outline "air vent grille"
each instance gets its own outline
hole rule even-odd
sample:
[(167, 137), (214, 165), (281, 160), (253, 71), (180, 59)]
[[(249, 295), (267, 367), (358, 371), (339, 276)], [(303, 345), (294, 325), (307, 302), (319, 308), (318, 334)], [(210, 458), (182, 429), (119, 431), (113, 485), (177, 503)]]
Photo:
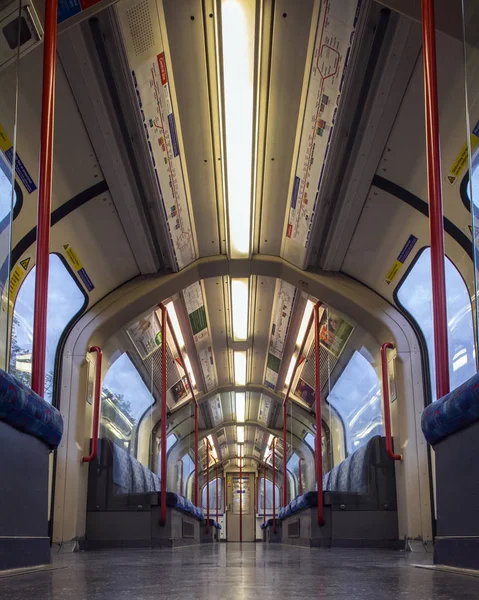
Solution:
[(155, 37), (149, 7), (149, 0), (142, 0), (126, 12), (129, 27), (134, 51), (136, 56), (139, 56), (152, 48), (155, 44)]
[[(320, 368), (321, 386), (327, 385), (328, 379), (328, 375), (332, 373), (337, 363), (338, 359), (321, 346), (320, 347)], [(300, 377), (310, 386), (314, 389), (315, 387), (315, 383), (314, 344), (312, 344), (306, 360)]]

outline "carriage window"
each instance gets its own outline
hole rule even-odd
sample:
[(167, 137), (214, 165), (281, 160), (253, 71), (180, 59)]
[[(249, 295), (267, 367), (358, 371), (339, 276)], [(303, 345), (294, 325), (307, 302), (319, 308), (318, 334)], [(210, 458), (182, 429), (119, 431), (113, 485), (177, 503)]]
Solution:
[[(6, 162), (0, 152), (0, 222), (8, 215), (11, 209), (12, 201), (12, 188), (11, 171), (10, 167)], [(15, 205), (16, 199), (16, 194), (14, 190), (13, 205)]]
[(291, 496), (294, 497), (297, 495), (298, 484), (299, 480), (299, 456), (295, 453), (293, 453), (287, 464), (287, 468), (291, 475), (294, 482), (294, 488), (291, 492)]
[[(266, 511), (272, 511), (273, 507), (273, 497), (272, 493), (273, 487), (272, 481), (266, 478)], [(264, 501), (264, 478), (260, 478), (259, 487), (259, 511), (263, 511), (265, 506)], [(280, 496), (279, 487), (275, 484), (275, 495), (276, 509), (279, 509)]]
[(131, 454), (136, 455), (136, 439), (137, 430), (141, 417), (155, 401), (127, 353), (123, 353), (110, 367), (103, 381), (102, 390), (101, 417), (101, 437), (107, 437), (130, 452)]
[[(447, 257), (445, 263), (447, 303), (450, 387), (454, 389), (475, 374), (475, 359), (474, 338), (470, 297), (466, 286), (460, 274), (452, 262)], [(428, 351), (432, 397), (436, 401), (436, 392), (432, 303), (432, 295), (430, 249), (426, 248), (420, 255), (398, 289), (397, 294), (398, 301), (411, 315), (421, 329), (425, 339)]]
[[(472, 195), (472, 204), (479, 210), (479, 152), (476, 152), (473, 157), (471, 171), (466, 173), (461, 184), (461, 196), (464, 203), (469, 210), (471, 206), (471, 193)], [(477, 220), (477, 209), (475, 212), (475, 217)], [(472, 173), (472, 177), (470, 179), (470, 173)]]
[(368, 442), (374, 435), (383, 435), (383, 422), (381, 400), (380, 382), (373, 367), (361, 353), (355, 351), (330, 393), (327, 400), (336, 410), (340, 415), (343, 421), (345, 429), (347, 452), (351, 453)]
[[(46, 360), (44, 397), (48, 402), (52, 402), (53, 392), (55, 355), (62, 334), (69, 323), (82, 309), (86, 301), (86, 297), (58, 255), (50, 253), (49, 270), (48, 299)], [(31, 366), (33, 331), (33, 322), (35, 271), (35, 266), (27, 275), (19, 291), (14, 308), (11, 342), (10, 372), (25, 384), (31, 386)]]
[[(209, 482), (209, 506), (210, 510), (216, 510), (216, 487), (218, 484), (218, 510), (221, 511), (223, 510), (223, 501), (222, 503), (223, 496), (222, 481), (220, 478), (216, 479)], [(205, 485), (202, 491), (202, 505), (205, 510), (207, 507), (207, 489)]]
[(315, 447), (315, 437), (313, 434), (309, 433), (307, 433), (304, 439), (304, 440), (306, 443), (311, 449), (314, 453)]
[(167, 436), (167, 454), (168, 454), (170, 450), (175, 444), (178, 439), (177, 435), (173, 433)]
[(179, 493), (185, 496), (189, 496), (188, 493), (188, 489), (190, 484), (191, 477), (194, 472), (194, 462), (189, 454), (185, 454), (182, 458), (183, 468), (183, 490), (181, 490), (181, 472), (178, 468), (178, 475), (177, 488)]

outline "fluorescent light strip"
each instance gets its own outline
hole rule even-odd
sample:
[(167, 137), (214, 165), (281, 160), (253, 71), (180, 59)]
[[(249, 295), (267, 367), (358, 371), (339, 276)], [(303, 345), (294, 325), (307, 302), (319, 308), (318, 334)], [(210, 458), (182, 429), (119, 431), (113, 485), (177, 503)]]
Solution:
[(247, 367), (246, 362), (246, 351), (234, 351), (234, 376), (236, 385), (246, 385), (246, 371)]
[(254, 53), (256, 0), (222, 0), (221, 16), (222, 36), (224, 99), (224, 124), (226, 147), (227, 204), (228, 210), (230, 258), (249, 257), (251, 242), (253, 120), (254, 88)]
[(232, 317), (233, 325), (233, 336), (235, 341), (246, 341), (248, 338), (248, 317), (249, 295), (249, 280), (246, 278), (242, 279), (231, 279), (231, 286)]
[(244, 426), (237, 426), (236, 430), (237, 436), (237, 441), (239, 444), (243, 444), (245, 440), (245, 430)]
[(196, 382), (192, 368), (191, 363), (187, 355), (185, 353), (184, 356), (184, 360), (185, 366), (191, 381), (191, 383), (195, 388), (196, 386)]
[(244, 455), (244, 449), (243, 444), (239, 444), (238, 442), (237, 447), (237, 453), (240, 458), (242, 458)]
[(291, 358), (290, 364), (286, 375), (285, 382), (286, 386), (290, 386), (289, 385), (291, 381), (295, 364), (296, 360), (296, 354), (294, 354)]
[(171, 301), (166, 305), (167, 311), (171, 321), (172, 327), (176, 335), (177, 340), (180, 347), (182, 350), (185, 346), (185, 344), (177, 316), (173, 301)]
[(305, 307), (296, 342), (296, 346), (298, 346), (302, 343), (311, 314), (314, 307), (314, 302), (308, 300)]
[(243, 423), (245, 420), (245, 414), (246, 394), (243, 392), (236, 392), (235, 396), (236, 406), (236, 417), (237, 423)]

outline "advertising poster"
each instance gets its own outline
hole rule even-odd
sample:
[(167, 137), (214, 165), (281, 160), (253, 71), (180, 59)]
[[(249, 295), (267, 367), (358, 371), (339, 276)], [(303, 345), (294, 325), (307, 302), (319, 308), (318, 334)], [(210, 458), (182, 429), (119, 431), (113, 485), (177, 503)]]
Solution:
[(129, 328), (126, 330), (141, 357), (144, 360), (160, 347), (162, 338), (160, 322), (155, 310), (151, 314), (141, 319)]
[(315, 390), (303, 380), (304, 379), (299, 378), (295, 391), (295, 395), (306, 403), (309, 407), (313, 407), (315, 402)]
[(347, 343), (353, 331), (354, 327), (347, 321), (330, 310), (323, 311), (323, 314), (320, 323), (320, 344), (323, 347), (335, 357), (339, 358)]

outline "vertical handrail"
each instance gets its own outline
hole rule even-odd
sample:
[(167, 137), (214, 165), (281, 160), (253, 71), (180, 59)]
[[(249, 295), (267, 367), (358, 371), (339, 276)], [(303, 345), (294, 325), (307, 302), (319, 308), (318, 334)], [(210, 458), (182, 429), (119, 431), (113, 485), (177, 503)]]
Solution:
[[(314, 315), (312, 312), (308, 321), (304, 336), (297, 356), (291, 377), (283, 403), (283, 442), (284, 446), (283, 469), (283, 478), (284, 482), (283, 491), (283, 505), (287, 507), (287, 496), (288, 492), (287, 483), (287, 470), (286, 447), (287, 431), (286, 427), (287, 413), (287, 403), (289, 399), (292, 387), (296, 374), (297, 370), (304, 360), (303, 356), (307, 339), (308, 339), (312, 325), (313, 325)], [(318, 310), (321, 305), (321, 302), (317, 302)]]
[(206, 438), (206, 503), (207, 507), (206, 532), (207, 535), (209, 533), (210, 521), (210, 506), (209, 473), (209, 460), (210, 444), (208, 438)]
[(440, 398), (446, 395), (450, 390), (448, 350), (447, 306), (446, 293), (444, 237), (443, 201), (442, 196), (441, 159), (439, 131), (439, 122), (435, 31), (434, 0), (422, 0), (422, 28), (425, 104), (425, 116), (428, 186), (432, 293), (434, 333), (436, 396)]
[(276, 511), (275, 488), (275, 437), (272, 442), (272, 484), (273, 507), (273, 531), (276, 535)]
[(265, 463), (263, 473), (263, 523), (266, 524), (266, 460), (268, 459), (265, 459)]
[(243, 472), (242, 469), (243, 463), (243, 459), (241, 455), (240, 457), (240, 491), (240, 522), (239, 520), (240, 526), (240, 542), (242, 542), (243, 533), (242, 512), (242, 506), (243, 486), (243, 481), (242, 476)]
[(58, 0), (46, 0), (45, 12), (44, 35), (42, 101), (38, 199), (37, 222), (36, 268), (34, 304), (33, 340), (32, 357), (32, 389), (43, 398), (44, 393), (46, 349), (49, 265), (53, 156), (54, 110), (55, 96), (57, 24)]
[(215, 466), (216, 484), (215, 482), (216, 498), (216, 522), (218, 525), (219, 521), (219, 489), (218, 468), (218, 461), (216, 461)]
[(389, 381), (387, 355), (387, 349), (393, 349), (394, 345), (390, 342), (382, 343), (381, 350), (382, 376), (383, 399), (384, 421), (385, 425), (386, 449), (388, 456), (392, 459), (397, 461), (402, 460), (402, 455), (393, 453), (393, 444), (391, 427), (390, 408)]
[(99, 424), (101, 400), (101, 389), (102, 381), (101, 377), (102, 373), (102, 350), (97, 346), (93, 346), (89, 348), (89, 352), (96, 352), (95, 390), (93, 402), (94, 403), (93, 410), (92, 440), (91, 445), (91, 451), (89, 455), (82, 458), (82, 462), (91, 462), (96, 458), (98, 449)]
[(324, 525), (323, 506), (323, 499), (322, 472), (323, 468), (322, 461), (322, 425), (321, 402), (321, 388), (320, 365), (320, 352), (319, 311), (320, 303), (318, 302), (314, 307), (313, 311), (314, 319), (314, 333), (315, 355), (315, 401), (316, 419), (315, 458), (317, 486), (317, 513), (318, 523), (320, 526)]
[(161, 448), (161, 467), (160, 518), (160, 526), (164, 526), (166, 522), (167, 509), (166, 504), (167, 472), (167, 401), (166, 397), (167, 389), (167, 364), (166, 339), (167, 317), (167, 310), (164, 305), (160, 305), (161, 311), (161, 330), (162, 334), (161, 357)]
[(184, 370), (187, 381), (192, 398), (192, 400), (195, 404), (195, 453), (194, 498), (194, 504), (198, 507), (199, 485), (199, 421), (198, 404), (190, 377), (185, 364), (180, 346), (169, 315), (165, 306), (160, 302), (159, 308), (166, 313), (166, 316), (168, 328), (173, 340), (176, 350), (181, 362), (181, 365)]
[(299, 478), (299, 495), (302, 495), (303, 491), (302, 478), (302, 468), (301, 464), (304, 459), (305, 458), (301, 457), (299, 459), (299, 474), (298, 472)]

